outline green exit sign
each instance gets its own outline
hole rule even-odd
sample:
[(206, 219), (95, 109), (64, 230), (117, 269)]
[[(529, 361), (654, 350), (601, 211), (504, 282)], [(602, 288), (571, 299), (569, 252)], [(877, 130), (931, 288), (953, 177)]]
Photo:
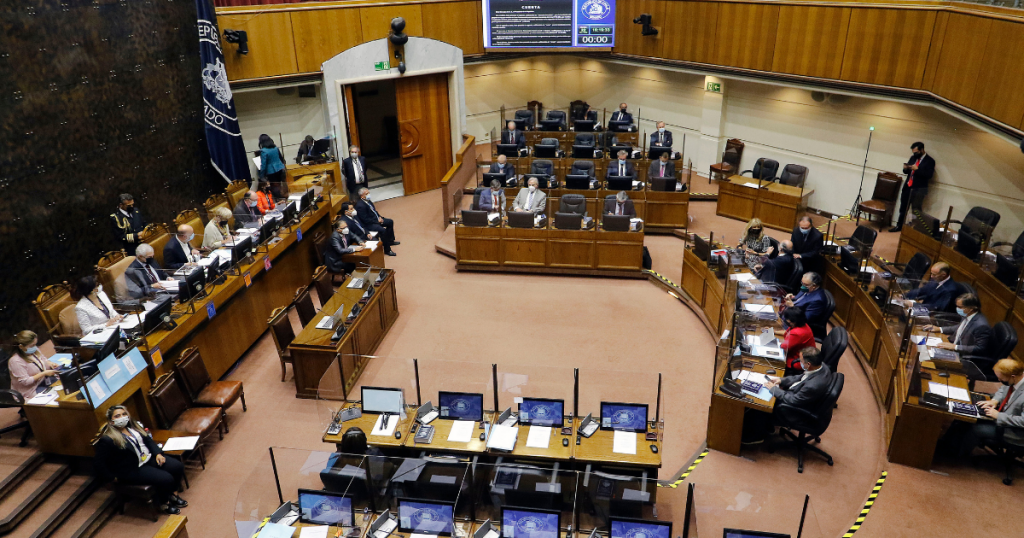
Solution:
[(707, 82), (706, 91), (718, 93), (721, 93), (721, 83), (715, 82)]
[(376, 62), (374, 65), (375, 69), (375, 71), (385, 71), (390, 70), (390, 68), (389, 61), (385, 60), (385, 61)]

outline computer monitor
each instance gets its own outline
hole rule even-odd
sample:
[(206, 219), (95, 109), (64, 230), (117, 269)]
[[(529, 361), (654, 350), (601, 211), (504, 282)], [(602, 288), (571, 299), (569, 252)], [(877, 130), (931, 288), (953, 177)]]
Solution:
[(384, 413), (397, 414), (401, 413), (403, 406), (403, 397), (401, 389), (395, 388), (365, 387), (364, 385), (361, 389), (362, 412), (380, 414)]
[(672, 150), (671, 147), (659, 146), (650, 146), (648, 153), (648, 159), (653, 160), (659, 159), (662, 154), (667, 153), (671, 153)]
[(486, 211), (478, 210), (462, 210), (462, 225), (472, 227), (488, 227), (487, 213)]
[(348, 527), (354, 526), (354, 512), (351, 498), (341, 495), (329, 493), (321, 490), (298, 489), (299, 517), (302, 522), (318, 525), (326, 525)]
[(163, 322), (163, 318), (170, 315), (172, 304), (172, 296), (158, 296), (157, 301), (157, 305), (146, 313), (143, 323), (143, 333), (148, 334), (157, 328)]
[(121, 330), (113, 330), (107, 340), (97, 351), (94, 357), (101, 359), (106, 357), (115, 353), (119, 346), (121, 338)]
[[(490, 187), (492, 181), (497, 180), (504, 186), (506, 183), (506, 175), (503, 173), (483, 173), (483, 182), (481, 186)], [(506, 166), (511, 166), (507, 164)]]
[(609, 520), (610, 538), (672, 538), (672, 522), (625, 518), (610, 517)]
[(611, 232), (629, 232), (631, 217), (627, 215), (605, 215), (603, 218), (603, 230)]
[(559, 538), (561, 526), (561, 510), (549, 510), (508, 506), (501, 506), (501, 537), (506, 538)]
[(404, 533), (451, 536), (454, 524), (454, 503), (450, 503), (438, 501), (429, 501), (398, 498), (398, 510), (399, 530)]
[(575, 158), (594, 158), (595, 147), (590, 145), (578, 145), (574, 144), (572, 150), (572, 156)]
[(283, 224), (287, 224), (292, 221), (295, 217), (296, 213), (296, 206), (294, 201), (291, 201), (285, 205), (282, 210), (282, 217), (281, 221)]
[(62, 370), (58, 372), (58, 376), (65, 394), (72, 394), (77, 391), (80, 390), (82, 382), (77, 369), (72, 368), (70, 369)]
[(608, 176), (607, 181), (607, 189), (618, 191), (628, 191), (633, 189), (632, 178), (628, 176)]
[(853, 253), (851, 249), (843, 247), (839, 248), (840, 254), (840, 261), (839, 265), (848, 275), (855, 275), (859, 274), (861, 261)]
[(272, 238), (279, 225), (277, 220), (271, 217), (264, 217), (260, 228), (259, 237), (260, 243), (265, 243)]
[(179, 283), (178, 294), (179, 303), (186, 303), (198, 296), (202, 293), (205, 287), (205, 271), (201, 268), (196, 268), (191, 272)]
[(300, 200), (299, 212), (305, 212), (310, 209), (313, 200), (312, 195), (313, 190), (306, 190), (303, 194)]
[(518, 144), (497, 144), (497, 151), (498, 155), (504, 155), (507, 157), (514, 158), (518, 156)]
[(590, 132), (594, 131), (595, 122), (593, 120), (579, 119), (574, 122), (573, 126), (576, 132)]
[(589, 175), (581, 174), (568, 174), (565, 178), (565, 183), (564, 188), (568, 189), (591, 190), (591, 178)]
[(252, 248), (252, 241), (251, 237), (243, 237), (245, 238), (235, 240), (231, 247), (231, 265), (238, 265), (245, 257), (249, 255)]
[(694, 241), (693, 253), (702, 261), (706, 263), (709, 262), (710, 256), (710, 244), (696, 233), (693, 235)]
[(791, 538), (792, 535), (788, 534), (774, 533), (762, 531), (745, 530), (725, 528), (723, 531), (723, 538)]
[(538, 144), (534, 146), (534, 156), (538, 158), (557, 158), (559, 147), (558, 145), (546, 145)]
[(520, 228), (531, 229), (535, 227), (535, 215), (533, 211), (519, 212), (508, 212), (508, 226), (514, 228)]
[(562, 426), (564, 419), (564, 401), (560, 399), (523, 398), (519, 406), (519, 423), (525, 425), (550, 426)]
[(568, 213), (556, 212), (555, 215), (554, 225), (556, 229), (569, 230), (573, 230), (578, 231), (582, 229), (582, 225), (583, 215), (576, 213)]
[(439, 415), (441, 419), (476, 421), (483, 421), (483, 394), (477, 393), (447, 392), (439, 391)]
[(600, 406), (601, 428), (605, 430), (613, 430), (645, 433), (647, 429), (648, 404), (612, 402), (601, 402)]
[(676, 192), (677, 180), (673, 177), (655, 177), (649, 179), (652, 191), (665, 192)]
[(561, 119), (544, 119), (540, 121), (541, 128), (539, 129), (542, 131), (558, 131), (562, 130), (563, 123)]
[(315, 141), (309, 153), (311, 157), (324, 158), (331, 150), (331, 138), (323, 138)]
[(632, 121), (621, 121), (611, 120), (608, 124), (608, 130), (612, 132), (626, 132), (631, 125), (632, 125)]

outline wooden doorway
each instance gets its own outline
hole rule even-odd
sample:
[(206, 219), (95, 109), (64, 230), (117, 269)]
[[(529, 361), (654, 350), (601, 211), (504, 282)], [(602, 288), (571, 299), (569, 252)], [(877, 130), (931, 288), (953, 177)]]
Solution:
[(405, 194), (408, 195), (439, 188), (441, 180), (452, 165), (451, 134), (449, 110), (448, 73), (396, 78), (395, 84), (402, 164), (402, 171)]

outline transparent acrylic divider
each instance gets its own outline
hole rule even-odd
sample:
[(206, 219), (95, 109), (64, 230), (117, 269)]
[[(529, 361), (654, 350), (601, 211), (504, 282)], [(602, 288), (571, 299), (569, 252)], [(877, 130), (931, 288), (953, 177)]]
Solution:
[[(576, 457), (592, 461), (600, 461), (605, 458), (610, 466), (619, 463), (653, 463), (660, 461), (665, 431), (666, 408), (662, 404), (661, 377), (658, 372), (632, 370), (628, 371), (610, 370), (584, 367), (579, 369), (579, 393), (578, 416), (574, 426), (574, 436), (583, 431), (583, 436), (576, 448)], [(597, 430), (581, 427), (588, 414), (596, 422)], [(659, 452), (654, 452), (650, 445), (655, 445)], [(656, 476), (652, 474), (649, 478), (653, 480)]]
[[(339, 422), (340, 430), (336, 435), (340, 436), (353, 426), (361, 429), (372, 444), (381, 437), (371, 432), (379, 415), (368, 411), (360, 417), (348, 418), (338, 412), (347, 407), (361, 408), (362, 386), (401, 389), (404, 405), (403, 410), (406, 416), (400, 418), (396, 430), (402, 432), (403, 436), (409, 433), (409, 427), (418, 407), (413, 360), (389, 357), (343, 354), (338, 354), (321, 377), (317, 394), (317, 410), (322, 436), (335, 420)], [(404, 440), (389, 439), (397, 446)], [(338, 437), (333, 437), (326, 442), (338, 442)]]
[[(488, 364), (434, 359), (418, 359), (421, 405), (430, 402), (439, 409), (440, 419), (449, 416), (469, 416), (477, 411), (475, 397), (460, 398), (455, 395), (446, 395), (446, 402), (441, 402), (439, 392), (478, 394), (482, 396), (481, 400), (484, 422), (489, 424), (495, 409), (495, 395), (492, 370), (492, 366)], [(442, 403), (453, 404), (459, 409), (448, 409)]]
[(344, 389), (340, 368), (340, 354), (330, 364), (322, 376), (317, 388), (317, 408), (318, 422), (320, 426), (319, 434), (323, 434), (335, 419), (340, 411), (346, 404), (346, 393)]
[[(694, 486), (694, 509), (696, 513), (696, 530), (691, 527), (689, 537), (722, 537), (724, 529), (755, 530), (805, 538), (819, 538), (823, 536), (815, 512), (813, 502), (808, 499), (804, 515), (805, 495), (777, 489), (768, 491), (745, 487), (731, 487), (697, 483)], [(683, 516), (676, 521), (680, 528), (673, 527), (674, 535), (681, 535)], [(683, 491), (683, 487), (676, 490)]]
[[(658, 488), (655, 478), (641, 476), (639, 472), (625, 468), (590, 471), (583, 470), (579, 472), (578, 515), (578, 529), (585, 538), (594, 528), (608, 534), (611, 518), (626, 518), (673, 522), (673, 537), (682, 536), (682, 524), (686, 498), (686, 485), (676, 488)], [(622, 536), (631, 536), (632, 534), (616, 534)]]
[(384, 458), (370, 457), (370, 466), (378, 465), (373, 474), (381, 477), (377, 487), (382, 494), (377, 502), (377, 513), (389, 510), (398, 519), (399, 531), (416, 530), (421, 533), (436, 534), (439, 529), (436, 525), (449, 521), (454, 524), (453, 535), (465, 538), (470, 535), (474, 511), (473, 496), (470, 475), (470, 463), (454, 458)]
[[(511, 407), (512, 414), (519, 415), (524, 398), (537, 400), (527, 402), (528, 414), (526, 420), (558, 427), (569, 427), (569, 416), (572, 412), (574, 400), (574, 370), (570, 368), (551, 367), (542, 365), (528, 365), (503, 363), (497, 365), (498, 393), (498, 414)], [(526, 444), (526, 430), (524, 427), (517, 442), (517, 447)], [(564, 423), (560, 424), (557, 415), (559, 400), (561, 404)], [(553, 402), (539, 401), (546, 400), (557, 400)]]
[(576, 507), (580, 505), (580, 472), (559, 469), (552, 463), (516, 463), (499, 461), (493, 464), (478, 464), (473, 467), (473, 491), (475, 495), (475, 518), (478, 524), (489, 520), (502, 537), (529, 535), (528, 529), (546, 536), (549, 531), (554, 536), (562, 535), (556, 530), (565, 531), (571, 524), (573, 529), (580, 527), (576, 522)]

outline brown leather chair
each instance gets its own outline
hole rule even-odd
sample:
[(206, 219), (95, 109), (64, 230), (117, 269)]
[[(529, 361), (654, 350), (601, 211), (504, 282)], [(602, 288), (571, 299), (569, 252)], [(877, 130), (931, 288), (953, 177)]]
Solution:
[(180, 384), (176, 372), (171, 372), (158, 378), (149, 392), (150, 397), (162, 428), (170, 430), (185, 432), (200, 437), (201, 443), (216, 430), (222, 439), (224, 434), (221, 410), (213, 407), (189, 407), (190, 401)]
[(175, 231), (179, 225), (188, 225), (192, 227), (196, 237), (193, 243), (197, 245), (202, 245), (205, 230), (205, 226), (199, 212), (195, 209), (187, 209), (182, 211), (175, 217), (174, 222)]
[(731, 139), (727, 141), (722, 158), (722, 162), (714, 164), (710, 166), (709, 182), (713, 180), (723, 180), (727, 179), (731, 176), (738, 173), (743, 151), (745, 144), (738, 139)]
[(225, 432), (229, 432), (226, 410), (240, 399), (243, 407), (243, 412), (247, 411), (244, 395), (243, 383), (239, 381), (226, 380), (212, 381), (197, 347), (193, 346), (183, 351), (181, 357), (175, 366), (189, 396), (196, 406), (216, 408), (220, 409)]
[(154, 250), (154, 257), (162, 267), (164, 263), (163, 256), (163, 250), (167, 243), (174, 234), (165, 224), (149, 224), (139, 235), (140, 242), (149, 244)]
[(223, 193), (218, 193), (209, 197), (204, 204), (205, 209), (209, 219), (216, 209), (223, 207), (232, 212), (232, 217), (229, 218), (228, 225), (229, 229), (234, 229), (233, 206), (229, 206), (229, 201), (227, 195)]
[(121, 515), (125, 515), (125, 506), (129, 500), (137, 500), (150, 506), (151, 511), (151, 521), (158, 522), (161, 512), (154, 499), (156, 493), (154, 487), (149, 485), (139, 485), (121, 484), (116, 482), (111, 484), (113, 490), (115, 495), (115, 504), (116, 509)]
[(308, 287), (304, 286), (299, 288), (296, 292), (293, 303), (300, 320), (300, 324), (304, 328), (313, 320), (317, 313), (309, 293)]
[(779, 183), (785, 185), (803, 188), (808, 173), (808, 169), (802, 165), (792, 164), (787, 164), (784, 168), (778, 180)]
[[(77, 337), (82, 335), (79, 328), (77, 334), (69, 332), (67, 327), (61, 323), (61, 314), (66, 308), (71, 307), (70, 314), (74, 318), (74, 307), (77, 303), (70, 295), (70, 285), (66, 282), (50, 285), (44, 288), (33, 302), (38, 314), (49, 334), (56, 337), (63, 336), (70, 336)], [(77, 318), (74, 324), (77, 328)]]
[(230, 207), (233, 210), (241, 200), (250, 187), (250, 182), (243, 180), (234, 180), (225, 190)]
[(327, 266), (320, 266), (315, 271), (313, 277), (313, 285), (317, 292), (321, 310), (335, 293), (332, 275), (327, 270)]
[(329, 239), (329, 235), (323, 231), (317, 231), (312, 238), (314, 244), (314, 248), (317, 258), (318, 266), (322, 266), (325, 265), (324, 258), (324, 250), (326, 247)]
[(281, 381), (284, 382), (286, 375), (286, 363), (290, 363), (294, 364), (288, 347), (296, 337), (288, 313), (288, 307), (283, 307), (279, 307), (272, 311), (271, 315), (267, 322), (276, 345), (280, 361), (282, 373)]
[(870, 216), (881, 217), (882, 227), (888, 226), (892, 218), (899, 195), (901, 183), (901, 178), (896, 174), (889, 172), (879, 172), (871, 199), (857, 205), (857, 222), (858, 226), (861, 213), (866, 213)]
[(128, 294), (126, 281), (124, 275), (125, 271), (135, 259), (134, 253), (126, 253), (122, 250), (108, 252), (99, 260), (95, 268), (99, 283), (103, 285), (114, 302), (126, 302), (132, 299)]

